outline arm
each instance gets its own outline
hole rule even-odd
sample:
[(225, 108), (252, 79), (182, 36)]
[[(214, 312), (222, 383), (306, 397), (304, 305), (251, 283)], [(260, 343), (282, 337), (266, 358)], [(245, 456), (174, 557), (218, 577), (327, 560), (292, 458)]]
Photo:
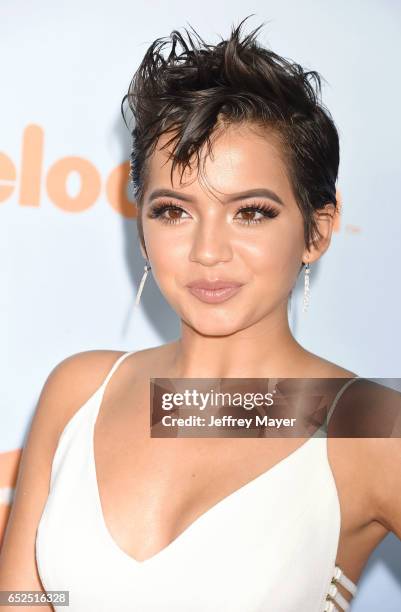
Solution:
[(383, 429), (390, 437), (382, 437), (369, 440), (373, 461), (370, 461), (371, 470), (372, 494), (377, 519), (387, 530), (393, 532), (401, 541), (401, 392), (378, 386), (380, 394), (374, 404), (374, 408), (372, 412), (374, 416), (373, 421), (374, 425), (383, 423)]
[[(42, 389), (26, 443), (23, 449), (18, 474), (15, 493), (0, 553), (0, 590), (35, 590), (45, 592), (38, 573), (35, 554), (36, 531), (48, 495), (52, 462), (60, 433), (73, 414), (100, 385), (116, 358), (116, 351), (88, 351), (70, 356), (56, 366), (49, 375)], [(49, 603), (42, 606), (24, 606), (24, 610), (54, 609)], [(14, 610), (15, 606), (5, 606), (2, 610)]]
[(395, 438), (380, 438), (371, 440), (373, 452), (377, 460), (371, 463), (375, 466), (373, 477), (374, 488), (373, 491), (375, 508), (377, 520), (401, 540), (401, 437)]

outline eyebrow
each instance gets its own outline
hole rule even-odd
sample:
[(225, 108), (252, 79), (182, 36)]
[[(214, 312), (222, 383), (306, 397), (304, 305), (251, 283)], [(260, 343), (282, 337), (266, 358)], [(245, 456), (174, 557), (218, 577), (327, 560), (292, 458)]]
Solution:
[[(263, 197), (270, 199), (283, 206), (284, 206), (284, 202), (282, 200), (273, 190), (265, 188), (256, 188), (232, 194), (223, 199), (225, 203), (230, 202), (234, 202), (248, 198)], [(191, 203), (195, 201), (195, 199), (182, 193), (164, 188), (152, 190), (149, 196), (149, 202), (159, 197), (173, 197), (180, 200)]]

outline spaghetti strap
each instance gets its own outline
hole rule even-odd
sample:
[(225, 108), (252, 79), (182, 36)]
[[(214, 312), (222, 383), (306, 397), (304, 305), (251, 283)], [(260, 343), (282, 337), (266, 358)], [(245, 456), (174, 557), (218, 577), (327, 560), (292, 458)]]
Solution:
[(326, 422), (326, 427), (328, 424), (330, 419), (341, 396), (346, 389), (353, 383), (358, 380), (360, 380), (359, 376), (348, 379), (346, 382), (340, 389), (337, 393), (333, 402), (328, 412)]
[(101, 390), (101, 396), (103, 397), (104, 392), (107, 385), (110, 379), (120, 364), (121, 363), (129, 356), (135, 353), (137, 351), (128, 351), (121, 355), (115, 362), (104, 380), (100, 388)]

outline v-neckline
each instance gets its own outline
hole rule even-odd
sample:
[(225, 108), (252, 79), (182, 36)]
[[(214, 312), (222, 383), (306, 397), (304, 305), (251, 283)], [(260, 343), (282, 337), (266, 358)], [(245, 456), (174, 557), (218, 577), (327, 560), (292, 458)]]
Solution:
[(90, 478), (96, 506), (96, 513), (98, 517), (98, 522), (109, 546), (118, 554), (134, 567), (140, 568), (144, 568), (157, 562), (177, 547), (178, 547), (212, 514), (238, 496), (245, 493), (251, 488), (265, 479), (269, 477), (284, 465), (294, 460), (308, 448), (310, 447), (310, 442), (317, 439), (322, 441), (322, 443), (327, 444), (327, 440), (323, 438), (310, 437), (283, 458), (267, 469), (216, 502), (209, 508), (201, 514), (173, 539), (167, 545), (151, 556), (143, 560), (139, 560), (134, 557), (121, 548), (112, 535), (106, 523), (101, 502), (100, 491), (98, 482), (95, 455), (95, 426), (97, 418), (98, 410), (92, 415), (90, 430), (90, 457), (89, 466)]

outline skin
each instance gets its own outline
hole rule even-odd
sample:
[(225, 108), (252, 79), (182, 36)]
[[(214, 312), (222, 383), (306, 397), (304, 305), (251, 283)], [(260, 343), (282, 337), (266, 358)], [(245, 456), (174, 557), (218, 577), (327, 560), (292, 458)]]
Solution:
[[(305, 249), (302, 218), (294, 198), (277, 141), (257, 134), (249, 127), (226, 129), (214, 143), (214, 158), (206, 158), (205, 181), (193, 169), (186, 172), (180, 185), (178, 169), (170, 183), (170, 162), (161, 147), (166, 140), (162, 137), (150, 161), (149, 182), (145, 189), (142, 213), (145, 243), (141, 251), (150, 261), (155, 281), (181, 320), (181, 336), (175, 342), (135, 352), (122, 363), (107, 385), (95, 425), (94, 440), (96, 473), (104, 521), (116, 545), (139, 562), (144, 562), (170, 546), (187, 530), (196, 529), (196, 520), (223, 499), (288, 456), (306, 440), (294, 438), (256, 439), (215, 438), (149, 438), (149, 378), (157, 377), (352, 377), (356, 374), (307, 351), (292, 337), (287, 318), (287, 301), (302, 261), (316, 262), (329, 247), (333, 226), (333, 216), (321, 216), (318, 220), (323, 239), (317, 248)], [(48, 495), (52, 458), (65, 425), (101, 384), (122, 351), (87, 351), (70, 356), (55, 367), (44, 384), (22, 457), (15, 496), (0, 555), (0, 589), (43, 590), (34, 556), (36, 529)], [(327, 439), (328, 457), (338, 493), (341, 511), (341, 529), (336, 561), (356, 583), (371, 552), (391, 530), (401, 539), (400, 471), (393, 468), (401, 462), (401, 439)], [(260, 197), (256, 200), (275, 207), (280, 214), (259, 224), (246, 225), (237, 210), (251, 201), (228, 202), (230, 194), (257, 187), (272, 189), (282, 200), (283, 206)], [(239, 294), (218, 305), (203, 304), (187, 291), (185, 284), (196, 278), (220, 276), (245, 283)], [(149, 217), (151, 191), (164, 187), (191, 198), (191, 202), (168, 198), (183, 209), (178, 223), (170, 225)], [(339, 588), (348, 600), (350, 594)]]
[[(205, 172), (207, 185), (197, 178), (195, 169), (184, 174), (182, 187), (178, 184), (180, 176), (175, 172), (176, 180), (170, 185), (170, 167), (166, 152), (158, 150), (151, 158), (149, 183), (145, 192), (142, 219), (146, 251), (142, 248), (142, 254), (149, 259), (154, 277), (161, 291), (181, 319), (181, 338), (175, 346), (172, 368), (178, 377), (209, 376), (222, 377), (280, 375), (292, 363), (292, 371), (301, 369), (307, 374), (311, 356), (294, 338), (289, 327), (287, 312), (288, 296), (296, 281), (302, 261), (312, 263), (318, 260), (329, 246), (333, 225), (334, 205), (328, 204), (326, 209), (331, 215), (318, 215), (319, 228), (324, 237), (317, 249), (306, 250), (304, 243), (302, 216), (296, 202), (275, 139), (268, 140), (248, 127), (237, 127), (224, 130), (213, 146), (214, 159), (206, 158)], [(184, 285), (196, 279), (218, 277), (244, 283), (239, 293), (221, 304), (204, 304), (191, 294)], [(149, 217), (151, 206), (167, 200), (184, 209), (181, 213), (167, 212), (163, 216), (177, 219), (179, 223), (169, 224)], [(265, 197), (232, 202), (231, 195), (257, 187), (269, 188), (279, 196), (283, 205)], [(238, 213), (239, 208), (256, 201), (273, 207), (278, 214), (275, 218), (263, 218), (261, 213)], [(150, 201), (152, 190), (163, 187), (172, 189), (193, 201), (189, 202), (165, 197)], [(262, 219), (261, 223), (246, 224), (245, 220)], [(161, 137), (160, 147), (168, 140)]]
[[(301, 262), (315, 263), (329, 247), (333, 229), (335, 207), (328, 203), (325, 209), (330, 215), (315, 214), (322, 239), (316, 247), (305, 248), (303, 221), (294, 196), (277, 139), (260, 134), (249, 126), (226, 128), (214, 142), (213, 157), (207, 158), (204, 176), (187, 169), (181, 183), (176, 170), (170, 183), (170, 164), (167, 151), (160, 150), (167, 140), (163, 136), (150, 162), (150, 179), (144, 195), (142, 214), (144, 242), (141, 246), (142, 254), (151, 263), (153, 275), (161, 291), (181, 319), (181, 337), (158, 353), (164, 364), (164, 375), (172, 377), (355, 377), (353, 373), (307, 351), (294, 338), (289, 327), (287, 312), (288, 296), (296, 281)], [(330, 438), (328, 442), (328, 453), (340, 500), (342, 521), (337, 562), (356, 583), (371, 552), (391, 529), (400, 535), (400, 505), (398, 500), (389, 501), (388, 492), (384, 495), (377, 466), (388, 464), (401, 455), (399, 441), (361, 439), (355, 440)], [(189, 293), (185, 285), (194, 279), (214, 277), (236, 280), (245, 284), (240, 292), (229, 300), (217, 305), (204, 304)], [(260, 213), (238, 214), (239, 208), (253, 200), (232, 202), (232, 195), (255, 187), (268, 188), (278, 195), (283, 205), (263, 197), (256, 200), (273, 206), (279, 214), (258, 224), (245, 224), (244, 219), (261, 218)], [(182, 208), (181, 212), (165, 212), (164, 216), (178, 220), (176, 224), (167, 224), (150, 216), (151, 206), (167, 200)], [(281, 460), (295, 448), (290, 440), (269, 440), (270, 451)], [(251, 465), (250, 453), (260, 456), (268, 448), (261, 440), (241, 441)], [(191, 200), (183, 202), (179, 197), (160, 198), (150, 201), (150, 195), (155, 188), (172, 189)], [(201, 445), (211, 447), (216, 441), (209, 440)], [(349, 593), (340, 587), (342, 594), (349, 600)], [(234, 450), (238, 457), (238, 439)], [(228, 444), (219, 441), (222, 449)], [(355, 468), (359, 478), (355, 482)]]

